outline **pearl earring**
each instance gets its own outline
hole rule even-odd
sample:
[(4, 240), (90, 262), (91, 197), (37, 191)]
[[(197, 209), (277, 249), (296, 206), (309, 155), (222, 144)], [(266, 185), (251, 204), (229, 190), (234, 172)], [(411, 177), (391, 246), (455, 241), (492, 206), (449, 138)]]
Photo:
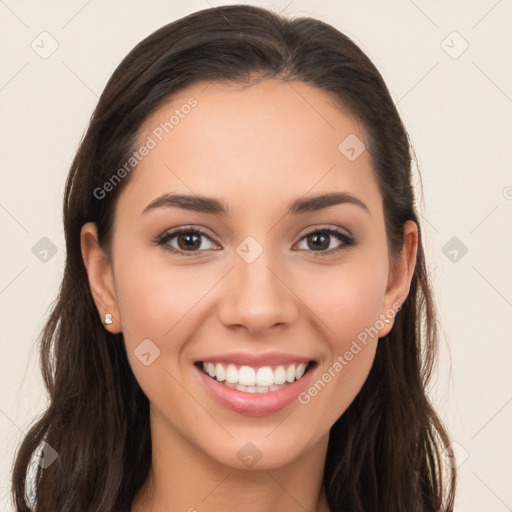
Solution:
[(112, 314), (108, 313), (104, 315), (103, 325), (108, 325), (112, 324)]

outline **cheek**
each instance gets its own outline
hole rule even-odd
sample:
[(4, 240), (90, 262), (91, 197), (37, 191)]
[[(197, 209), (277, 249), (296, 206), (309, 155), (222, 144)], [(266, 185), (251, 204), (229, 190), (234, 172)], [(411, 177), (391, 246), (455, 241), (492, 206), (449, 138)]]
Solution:
[[(153, 248), (153, 254), (149, 257), (147, 248), (139, 251), (131, 251), (129, 257), (119, 256), (128, 253), (123, 251), (120, 243), (114, 265), (116, 280), (116, 295), (127, 354), (132, 369), (139, 383), (146, 393), (158, 402), (157, 394), (161, 393), (165, 396), (176, 394), (180, 400), (182, 394), (171, 376), (181, 375), (181, 365), (186, 354), (185, 349), (199, 328), (198, 316), (204, 313), (202, 309), (218, 279), (218, 273), (204, 266), (200, 272), (195, 265), (171, 266)], [(142, 356), (149, 352), (150, 356)]]
[(298, 292), (299, 297), (307, 297), (306, 303), (320, 321), (317, 324), (324, 334), (324, 338), (329, 341), (333, 355), (345, 351), (347, 345), (361, 333), (375, 326), (380, 314), (386, 286), (386, 271), (385, 262), (366, 262), (364, 256), (350, 264), (330, 267), (315, 275), (315, 279), (307, 279), (308, 286), (303, 284)]
[[(128, 258), (118, 257), (115, 262), (116, 295), (128, 359), (137, 381), (146, 394), (157, 407), (163, 406), (171, 395), (176, 406), (184, 400), (182, 405), (186, 408), (186, 400), (172, 376), (178, 376), (181, 350), (186, 341), (197, 326), (194, 316), (194, 306), (198, 304), (213, 284), (213, 277), (202, 274), (201, 278), (191, 267), (178, 269), (152, 260), (144, 251), (132, 251)], [(123, 254), (120, 247), (117, 254)]]
[(364, 384), (372, 367), (378, 342), (373, 338), (365, 343), (357, 342), (347, 344), (346, 350), (321, 367), (307, 389), (299, 395), (298, 401), (306, 408), (308, 418), (318, 418), (322, 425), (321, 431), (327, 431), (345, 412), (354, 400)]
[(299, 398), (299, 402), (309, 408), (312, 416), (321, 418), (327, 429), (345, 412), (354, 399), (366, 380), (373, 363), (378, 342), (378, 330), (382, 327), (380, 317), (382, 301), (385, 293), (386, 279), (386, 261), (367, 260), (364, 255), (351, 265), (334, 267), (328, 272), (319, 273), (315, 279), (315, 292), (307, 294), (306, 286), (297, 294), (302, 297), (309, 297), (307, 303), (318, 319), (315, 326), (319, 331), (319, 339), (323, 339), (327, 348), (326, 357), (321, 362), (314, 380), (309, 388)]
[(214, 282), (213, 277), (207, 273), (194, 272), (193, 266), (177, 268), (150, 259), (141, 251), (139, 255), (132, 253), (129, 258), (119, 258), (116, 262), (116, 296), (123, 329), (127, 332), (128, 336), (161, 339), (171, 332), (174, 328), (201, 299)]

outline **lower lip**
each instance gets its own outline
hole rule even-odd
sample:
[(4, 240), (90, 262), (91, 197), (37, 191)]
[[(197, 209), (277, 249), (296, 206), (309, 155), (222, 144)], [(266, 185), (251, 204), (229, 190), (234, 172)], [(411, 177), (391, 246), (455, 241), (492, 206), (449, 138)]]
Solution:
[(301, 379), (295, 381), (276, 391), (264, 393), (256, 393), (242, 392), (228, 387), (207, 375), (195, 366), (195, 367), (207, 389), (216, 401), (222, 406), (238, 413), (249, 415), (262, 415), (274, 413), (283, 409), (294, 401), (300, 393), (306, 389), (311, 378), (314, 368), (307, 371)]

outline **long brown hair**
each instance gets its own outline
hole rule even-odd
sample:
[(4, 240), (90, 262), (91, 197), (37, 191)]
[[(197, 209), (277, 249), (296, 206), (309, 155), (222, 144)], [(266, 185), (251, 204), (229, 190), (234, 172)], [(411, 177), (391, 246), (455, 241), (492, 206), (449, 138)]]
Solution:
[[(369, 150), (383, 201), (389, 253), (397, 257), (403, 246), (403, 224), (410, 219), (419, 224), (411, 181), (411, 150), (409, 139), (383, 79), (368, 57), (346, 36), (324, 22), (310, 18), (286, 18), (259, 7), (236, 5), (204, 9), (164, 26), (143, 40), (126, 56), (108, 81), (69, 171), (64, 198), (64, 222), (67, 256), (61, 289), (40, 339), (41, 370), (49, 396), (48, 407), (28, 432), (17, 451), (12, 473), (12, 490), (17, 512), (126, 512), (147, 477), (151, 462), (151, 443), (148, 400), (135, 379), (128, 362), (122, 334), (112, 335), (102, 327), (89, 287), (80, 247), (80, 230), (85, 222), (97, 222), (100, 242), (107, 245), (111, 233), (114, 208), (118, 195), (131, 177), (127, 175), (111, 192), (100, 198), (93, 192), (104, 185), (132, 154), (139, 129), (150, 114), (180, 90), (194, 82), (229, 81), (246, 85), (262, 77), (309, 83), (328, 93), (364, 125), (369, 141)], [(450, 450), (448, 435), (427, 397), (426, 389), (437, 358), (438, 333), (435, 307), (427, 274), (420, 229), (416, 267), (409, 294), (389, 335), (380, 339), (371, 372), (355, 400), (331, 428), (323, 480), (331, 512), (415, 512), (452, 511), (455, 491), (455, 469), (443, 464), (442, 450)], [(32, 462), (40, 446), (44, 448), (38, 464)], [(32, 466), (37, 470), (32, 480), (27, 473)]]

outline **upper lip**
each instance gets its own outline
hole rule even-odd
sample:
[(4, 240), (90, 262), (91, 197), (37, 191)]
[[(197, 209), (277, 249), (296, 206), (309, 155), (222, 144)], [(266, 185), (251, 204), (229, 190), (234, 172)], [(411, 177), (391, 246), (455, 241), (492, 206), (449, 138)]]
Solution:
[(240, 352), (230, 353), (207, 356), (195, 362), (197, 363), (201, 362), (222, 363), (230, 363), (236, 365), (258, 367), (269, 365), (274, 365), (299, 363), (308, 363), (315, 360), (314, 359), (291, 354), (276, 352), (257, 354), (253, 354)]

